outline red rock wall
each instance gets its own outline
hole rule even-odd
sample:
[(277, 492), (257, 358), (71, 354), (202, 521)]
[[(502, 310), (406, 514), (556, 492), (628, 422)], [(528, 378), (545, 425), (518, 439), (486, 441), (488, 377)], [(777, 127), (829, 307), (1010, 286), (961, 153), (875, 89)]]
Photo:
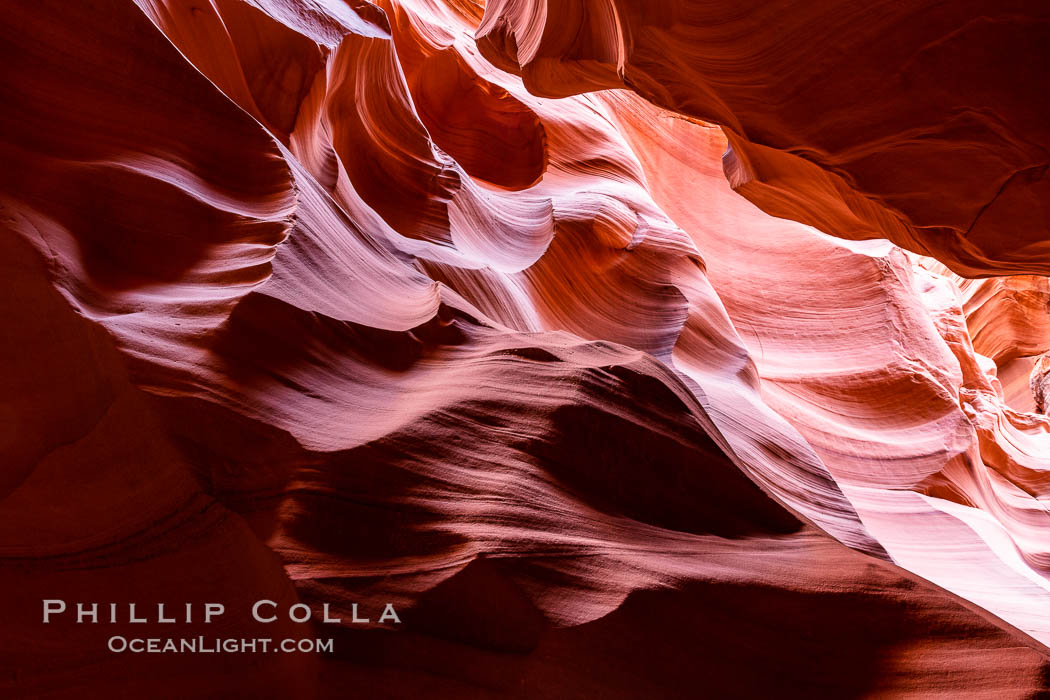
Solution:
[[(0, 322), (0, 450), (0, 690), (5, 697), (436, 697), (849, 697), (865, 695), (1028, 697), (1048, 690), (1050, 422), (1045, 416), (1048, 328), (1046, 9), (1041, 3), (765, 3), (617, 0), (214, 0), (7, 2), (1, 25)], [(165, 625), (41, 623), (42, 599), (149, 605), (222, 602), (230, 611), (216, 623), (178, 622), (178, 636), (334, 638), (326, 654), (115, 654), (105, 647), (110, 635), (171, 635)], [(343, 618), (342, 624), (256, 623), (243, 613), (261, 598)], [(387, 602), (400, 612), (396, 625), (376, 619)]]

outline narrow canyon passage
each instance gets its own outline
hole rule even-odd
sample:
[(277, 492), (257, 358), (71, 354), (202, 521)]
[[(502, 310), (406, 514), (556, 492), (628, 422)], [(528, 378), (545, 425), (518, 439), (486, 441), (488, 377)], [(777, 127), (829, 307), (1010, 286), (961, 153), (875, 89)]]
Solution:
[[(1031, 697), (1050, 692), (1050, 391), (1050, 6), (1035, 0), (837, 3), (790, 0), (4, 0), (0, 31), (0, 288), (0, 464), (0, 694), (5, 697), (364, 698)], [(205, 639), (274, 640), (272, 653), (205, 653)], [(135, 653), (132, 640), (183, 643), (194, 638), (194, 653)]]

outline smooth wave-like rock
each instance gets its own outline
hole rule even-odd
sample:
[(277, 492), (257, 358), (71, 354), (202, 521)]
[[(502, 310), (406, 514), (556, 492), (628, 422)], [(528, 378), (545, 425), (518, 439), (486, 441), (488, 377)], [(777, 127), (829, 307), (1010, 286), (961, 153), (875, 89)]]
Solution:
[[(1050, 339), (1045, 257), (1044, 130), (1030, 66), (997, 81), (978, 56), (1041, 50), (1039, 12), (1022, 4), (962, 22), (972, 3), (932, 10), (899, 3), (831, 12), (817, 5), (746, 6), (688, 2), (453, 0), (131, 0), (100, 4), (42, 1), (9, 7), (1, 24), (0, 139), (1, 387), (0, 565), (6, 624), (0, 689), (13, 696), (342, 697), (348, 687), (374, 697), (849, 697), (877, 694), (1025, 697), (1048, 690), (1050, 554), (1046, 548), (1050, 421), (1045, 415)], [(143, 603), (222, 601), (231, 609), (265, 598), (339, 615), (341, 625), (283, 623), (266, 636), (334, 637), (335, 653), (315, 655), (155, 656), (137, 665), (104, 650), (106, 636), (134, 629), (38, 624), (40, 597)], [(350, 620), (390, 602), (401, 612), (397, 626)], [(229, 618), (219, 634), (258, 637), (250, 621)]]
[(1035, 366), (1041, 356), (1050, 350), (1050, 279), (1036, 276), (1012, 276), (977, 280), (958, 278), (935, 263), (923, 262), (935, 271), (952, 279), (958, 288), (970, 335), (976, 352), (994, 361), (996, 366), (996, 375), (1008, 405), (1022, 411), (1046, 411), (1037, 407), (1038, 371)]
[[(731, 192), (716, 166), (726, 141), (719, 130), (685, 121), (623, 95), (612, 97), (625, 131), (643, 157), (652, 193), (708, 256), (708, 275), (757, 362), (765, 400), (801, 432), (854, 505), (863, 523), (897, 563), (973, 601), (1046, 641), (1047, 621), (1034, 611), (1044, 607), (1043, 548), (1036, 533), (1044, 524), (1039, 490), (1032, 489), (1050, 448), (1050, 423), (1037, 416), (1018, 413), (1005, 404), (993, 358), (978, 354), (969, 333), (976, 332), (977, 313), (963, 313), (963, 285), (920, 266), (887, 242), (846, 243), (795, 223), (769, 218)], [(681, 188), (704, 182), (705, 207), (693, 208)], [(1021, 349), (1021, 338), (1002, 341)], [(679, 175), (686, 168), (694, 173), (688, 181)], [(966, 547), (966, 557), (952, 547)], [(690, 155), (682, 161), (678, 148)]]
[(934, 6), (920, 2), (882, 2), (846, 6), (809, 2), (725, 2), (622, 0), (495, 0), (488, 2), (478, 32), (480, 49), (497, 67), (519, 73), (532, 91), (552, 97), (626, 86), (661, 107), (722, 126), (730, 140), (724, 166), (735, 189), (773, 215), (798, 220), (849, 240), (887, 238), (910, 250), (937, 258), (960, 274), (1047, 274), (1050, 268), (1047, 204), (1050, 189), (1044, 68), (1050, 44), (1050, 7), (1027, 0), (991, 3), (975, 0)]

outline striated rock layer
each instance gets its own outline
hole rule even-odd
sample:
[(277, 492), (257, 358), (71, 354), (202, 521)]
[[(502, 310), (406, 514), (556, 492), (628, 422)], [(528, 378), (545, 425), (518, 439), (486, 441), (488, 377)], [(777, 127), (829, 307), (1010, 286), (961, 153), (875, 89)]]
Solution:
[(626, 86), (661, 107), (722, 125), (731, 146), (724, 159), (727, 176), (736, 190), (774, 216), (796, 219), (848, 240), (887, 238), (909, 250), (937, 257), (955, 271), (970, 276), (1025, 273), (1048, 274), (1050, 250), (1047, 245), (1050, 159), (1045, 65), (1050, 61), (1050, 6), (1030, 0), (971, 0), (942, 4), (916, 2), (822, 3), (804, 1), (674, 0), (492, 0), (479, 27), (479, 47), (496, 66), (520, 74), (530, 89), (551, 97)]
[[(1039, 4), (889, 3), (842, 9), (806, 3), (472, 0), (119, 0), (75, 3), (41, 0), (4, 7), (0, 75), (0, 213), (3, 418), (0, 480), (1, 688), (5, 697), (343, 697), (350, 686), (369, 697), (848, 697), (875, 694), (1024, 697), (1049, 690), (1050, 611), (1050, 420), (1046, 416), (1050, 341), (1044, 73), (1047, 15)], [(221, 622), (180, 622), (178, 636), (334, 638), (325, 654), (119, 655), (105, 648), (111, 634), (171, 636), (164, 625), (40, 623), (42, 598), (142, 606), (223, 603)], [(259, 599), (309, 606), (315, 622), (261, 625), (241, 614)], [(386, 604), (398, 609), (399, 623), (377, 619)]]

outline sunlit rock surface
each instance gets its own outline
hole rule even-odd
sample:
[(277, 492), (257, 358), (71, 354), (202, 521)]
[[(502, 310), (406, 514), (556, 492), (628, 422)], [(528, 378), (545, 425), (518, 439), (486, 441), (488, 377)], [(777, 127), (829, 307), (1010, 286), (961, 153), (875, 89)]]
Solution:
[[(0, 504), (3, 694), (56, 697), (344, 697), (348, 687), (367, 697), (847, 697), (877, 694), (1024, 698), (1047, 690), (1050, 631), (1050, 424), (1050, 302), (1047, 210), (1046, 9), (1035, 3), (876, 3), (846, 11), (811, 3), (465, 0), (145, 0), (100, 2), (10, 3), (1, 27), (0, 231), (3, 341)], [(275, 625), (267, 636), (334, 636), (335, 653), (318, 655), (154, 656), (134, 665), (104, 648), (112, 629), (41, 627), (42, 597), (142, 603), (221, 600), (240, 607), (262, 598), (331, 609), (342, 625)], [(354, 606), (376, 611), (389, 602), (400, 610), (400, 624), (352, 623)], [(230, 616), (225, 636), (259, 634)]]
[(934, 256), (962, 275), (1049, 273), (1050, 255), (1046, 234), (1050, 210), (1050, 123), (1044, 117), (1050, 105), (1045, 66), (1050, 59), (1050, 6), (1030, 0), (967, 0), (939, 4), (885, 1), (849, 4), (792, 0), (661, 0), (491, 0), (478, 31), (480, 48), (498, 67), (520, 74), (529, 88), (541, 95), (562, 96), (595, 89), (626, 87), (664, 108), (722, 125), (732, 147), (723, 160), (732, 186), (771, 214), (807, 223), (847, 239), (888, 238), (907, 249)]

